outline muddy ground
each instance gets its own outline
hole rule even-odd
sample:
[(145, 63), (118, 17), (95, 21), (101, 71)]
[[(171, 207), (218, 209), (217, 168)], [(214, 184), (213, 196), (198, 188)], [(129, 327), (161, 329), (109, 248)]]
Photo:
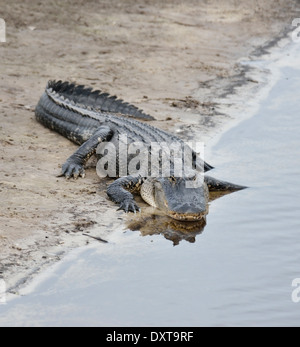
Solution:
[(124, 215), (107, 199), (105, 192), (107, 181), (100, 182), (91, 162), (85, 179), (74, 182), (56, 177), (61, 165), (76, 148), (72, 143), (38, 124), (34, 117), (34, 108), (49, 79), (61, 79), (88, 85), (116, 95), (140, 107), (158, 119), (152, 124), (170, 131), (178, 131), (185, 139), (197, 136), (199, 140), (209, 141), (230, 118), (230, 113), (220, 113), (218, 101), (236, 91), (234, 87), (245, 82), (257, 84), (257, 81), (246, 80), (243, 69), (238, 63), (241, 59), (267, 52), (262, 47), (267, 48), (276, 43), (273, 39), (283, 35), (290, 26), (293, 18), (299, 17), (299, 1), (293, 0), (235, 1), (197, 0), (157, 0), (45, 1), (13, 0), (0, 5), (0, 17), (6, 21), (7, 43), (0, 43), (1, 74), (0, 83), (0, 134), (1, 156), (0, 189), (0, 273), (11, 291), (46, 264), (61, 257), (66, 250), (91, 242), (99, 242), (82, 234), (87, 233), (104, 238), (110, 233), (123, 226)]

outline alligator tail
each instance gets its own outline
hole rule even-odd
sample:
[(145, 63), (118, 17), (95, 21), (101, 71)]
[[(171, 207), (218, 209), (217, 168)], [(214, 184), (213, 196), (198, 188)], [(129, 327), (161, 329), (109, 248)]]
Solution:
[(115, 96), (111, 96), (107, 93), (104, 93), (99, 90), (93, 90), (92, 88), (88, 88), (82, 85), (77, 85), (73, 83), (51, 80), (50, 80), (47, 85), (46, 89), (48, 93), (54, 93), (59, 96), (63, 100), (67, 100), (73, 103), (85, 108), (89, 108), (94, 110), (100, 112), (112, 113), (116, 115), (121, 114), (121, 115), (143, 120), (154, 120), (155, 118), (143, 112), (143, 110), (139, 109), (135, 106), (123, 101), (122, 99), (119, 99)]

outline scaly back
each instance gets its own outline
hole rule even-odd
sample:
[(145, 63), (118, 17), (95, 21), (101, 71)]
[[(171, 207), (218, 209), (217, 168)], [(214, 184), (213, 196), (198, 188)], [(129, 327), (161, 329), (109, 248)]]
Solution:
[(114, 114), (120, 114), (124, 116), (130, 117), (143, 120), (154, 120), (155, 118), (143, 112), (143, 110), (139, 109), (135, 106), (123, 101), (115, 96), (111, 96), (107, 93), (104, 93), (99, 90), (92, 91), (94, 90), (91, 88), (87, 88), (82, 85), (76, 85), (73, 83), (51, 80), (47, 84), (46, 90), (49, 96), (55, 95), (57, 101), (59, 99), (66, 105), (69, 103), (75, 104), (79, 107), (93, 110), (97, 112), (106, 112)]

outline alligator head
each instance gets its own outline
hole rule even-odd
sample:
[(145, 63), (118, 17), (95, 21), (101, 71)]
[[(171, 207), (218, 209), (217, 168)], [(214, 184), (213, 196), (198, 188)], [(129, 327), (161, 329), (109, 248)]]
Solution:
[(191, 178), (179, 178), (171, 176), (171, 177), (148, 178), (143, 184), (141, 188), (141, 195), (144, 201), (145, 201), (150, 205), (159, 209), (171, 218), (181, 221), (198, 221), (205, 217), (208, 213), (208, 207), (209, 193), (207, 184), (203, 181), (200, 183), (195, 184), (199, 176), (195, 176)]

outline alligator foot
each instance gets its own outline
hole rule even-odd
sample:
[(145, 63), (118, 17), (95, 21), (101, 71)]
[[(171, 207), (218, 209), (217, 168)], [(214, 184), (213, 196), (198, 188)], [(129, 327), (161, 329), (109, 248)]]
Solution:
[(65, 176), (68, 180), (69, 179), (72, 177), (76, 179), (80, 176), (80, 177), (84, 178), (85, 176), (85, 171), (82, 164), (72, 161), (68, 159), (65, 163), (64, 165), (63, 163), (61, 174), (60, 173), (59, 177)]
[(111, 200), (120, 205), (119, 210), (124, 210), (126, 213), (131, 212), (135, 213), (141, 211), (138, 205), (135, 203), (134, 198), (131, 192), (135, 192), (135, 191), (139, 190), (141, 183), (142, 185), (143, 179), (140, 177), (128, 176), (126, 177), (122, 177), (113, 182), (107, 189), (107, 193)]
[(132, 212), (134, 213), (139, 212), (141, 211), (140, 207), (136, 204), (134, 200), (125, 200), (121, 202), (118, 211), (120, 210), (124, 210), (127, 213)]
[(69, 179), (71, 177), (78, 178), (79, 176), (83, 177), (85, 176), (84, 165), (91, 156), (96, 153), (96, 149), (99, 143), (103, 142), (109, 139), (112, 135), (111, 129), (107, 126), (100, 126), (94, 134), (87, 141), (82, 144), (74, 154), (70, 156), (62, 167), (62, 172), (60, 176), (64, 176)]

